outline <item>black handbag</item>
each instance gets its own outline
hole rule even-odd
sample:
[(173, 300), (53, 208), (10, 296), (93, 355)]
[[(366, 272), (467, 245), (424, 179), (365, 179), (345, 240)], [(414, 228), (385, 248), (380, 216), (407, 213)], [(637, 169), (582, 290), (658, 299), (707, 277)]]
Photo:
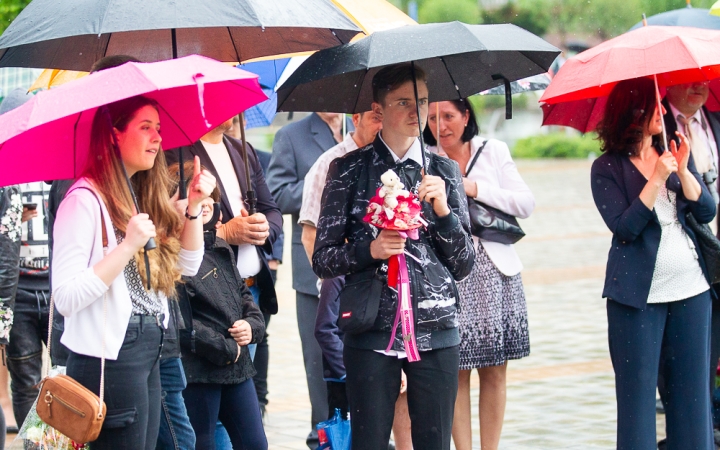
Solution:
[(689, 228), (694, 232), (699, 248), (699, 252), (705, 262), (711, 284), (715, 284), (720, 282), (720, 240), (713, 234), (709, 224), (700, 224), (691, 213), (686, 213), (686, 222)]
[[(471, 231), (474, 236), (484, 240), (497, 242), (505, 244), (513, 244), (520, 240), (525, 234), (515, 217), (496, 208), (491, 207), (468, 196), (468, 207), (471, 225)], [(476, 153), (465, 174), (469, 174), (488, 141), (489, 140), (485, 140)]]
[(371, 269), (346, 276), (346, 283), (339, 296), (339, 313), (337, 322), (339, 329), (348, 334), (358, 334), (368, 330), (372, 327), (377, 317), (383, 285), (387, 284), (387, 280), (378, 274), (378, 269)]

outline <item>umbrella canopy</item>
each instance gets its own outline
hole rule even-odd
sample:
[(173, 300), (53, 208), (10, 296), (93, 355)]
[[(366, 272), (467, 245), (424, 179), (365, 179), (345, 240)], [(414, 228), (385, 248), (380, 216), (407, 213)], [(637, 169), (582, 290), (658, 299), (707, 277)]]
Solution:
[(717, 16), (720, 16), (720, 1), (719, 1), (714, 4), (713, 5), (709, 11), (709, 14)]
[(91, 126), (97, 107), (137, 95), (144, 95), (158, 101), (164, 149), (190, 145), (211, 129), (235, 114), (266, 99), (255, 75), (200, 56), (189, 57), (155, 63), (129, 63), (99, 72), (51, 90), (41, 92), (28, 102), (0, 117), (0, 166), (13, 169), (0, 171), (0, 186), (42, 180), (75, 178), (81, 174), (88, 156)]
[(200, 2), (193, 0), (125, 0), (121, 1), (95, 0), (33, 0), (8, 27), (0, 38), (0, 66), (55, 68), (88, 71), (95, 61), (107, 55), (129, 54), (143, 61), (158, 61), (197, 53), (223, 61), (241, 61), (264, 56), (315, 50), (348, 42), (361, 30), (329, 0), (274, 0), (270, 1), (254, 0), (207, 0)]
[(430, 102), (461, 98), (504, 84), (503, 77), (511, 81), (546, 72), (559, 53), (558, 49), (528, 31), (513, 25), (469, 25), (457, 22), (402, 27), (374, 33), (368, 37), (352, 43), (318, 52), (309, 57), (278, 89), (278, 111), (321, 111), (355, 113), (369, 110), (372, 102), (372, 78), (378, 70), (388, 65), (413, 61), (425, 71), (430, 89)]
[(600, 44), (567, 60), (546, 90), (540, 101), (551, 104), (597, 97), (608, 95), (617, 82), (626, 79), (657, 75), (659, 85), (664, 86), (699, 81), (710, 80), (720, 77), (720, 31), (716, 31), (685, 27), (671, 27), (653, 26), (634, 30)]
[(712, 110), (720, 110), (720, 52), (717, 51), (720, 45), (720, 31), (712, 31), (693, 28), (655, 26), (634, 30), (599, 45), (568, 60), (553, 79), (540, 101), (545, 103), (543, 107), (543, 125), (560, 125), (573, 127), (583, 132), (593, 131), (602, 118), (607, 97), (612, 89), (620, 80), (657, 75), (659, 87), (697, 81), (710, 80), (710, 95), (705, 106)]
[[(688, 7), (664, 12), (651, 16), (647, 18), (647, 24), (654, 26), (676, 26), (691, 27), (707, 29), (720, 29), (720, 17), (710, 15), (710, 9), (694, 8), (688, 5)], [(643, 23), (641, 20), (630, 29), (633, 30), (643, 27)]]

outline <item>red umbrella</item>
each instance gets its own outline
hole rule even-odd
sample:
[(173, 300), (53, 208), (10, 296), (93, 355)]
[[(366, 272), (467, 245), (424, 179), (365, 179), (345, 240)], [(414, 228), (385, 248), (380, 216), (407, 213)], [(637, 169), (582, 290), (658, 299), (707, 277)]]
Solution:
[[(543, 125), (561, 125), (570, 126), (584, 132), (594, 129), (601, 118), (606, 96), (620, 80), (656, 75), (659, 87), (720, 78), (720, 31), (680, 27), (669, 27), (653, 26), (634, 30), (605, 42), (566, 61), (541, 98), (544, 115)], [(710, 84), (711, 95), (706, 106), (712, 110), (720, 110), (720, 82), (716, 81)]]

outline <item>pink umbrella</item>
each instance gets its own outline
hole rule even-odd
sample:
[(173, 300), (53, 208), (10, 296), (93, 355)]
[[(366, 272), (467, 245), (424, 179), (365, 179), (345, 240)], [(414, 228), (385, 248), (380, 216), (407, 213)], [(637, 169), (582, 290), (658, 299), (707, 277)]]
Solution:
[(76, 178), (81, 174), (88, 156), (92, 120), (99, 106), (142, 94), (159, 102), (163, 149), (168, 149), (193, 143), (208, 131), (234, 115), (267, 99), (260, 87), (256, 75), (205, 57), (193, 55), (182, 58), (154, 63), (129, 63), (99, 72), (51, 90), (42, 92), (20, 107), (0, 116), (0, 186), (33, 181)]

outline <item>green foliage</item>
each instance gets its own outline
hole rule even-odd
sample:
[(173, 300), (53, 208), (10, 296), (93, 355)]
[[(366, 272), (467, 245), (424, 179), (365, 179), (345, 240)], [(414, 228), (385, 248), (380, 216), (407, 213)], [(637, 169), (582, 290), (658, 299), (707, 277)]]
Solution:
[(510, 1), (499, 8), (492, 10), (486, 10), (482, 12), (483, 23), (496, 24), (507, 23), (511, 23), (521, 27), (537, 35), (542, 35), (546, 33), (550, 27), (551, 23), (551, 17), (542, 8), (537, 6), (542, 2), (531, 2), (526, 4), (522, 4), (516, 1)]
[(419, 4), (418, 15), (419, 23), (449, 22), (457, 20), (465, 23), (476, 24), (481, 22), (481, 18), (478, 3), (474, 0), (426, 0)]
[(539, 135), (526, 138), (517, 141), (512, 153), (514, 158), (586, 158), (591, 154), (600, 155), (600, 145), (594, 133), (582, 135), (570, 135), (563, 133), (552, 133), (545, 135)]
[(0, 3), (0, 33), (2, 33), (22, 10), (32, 0), (2, 0)]

